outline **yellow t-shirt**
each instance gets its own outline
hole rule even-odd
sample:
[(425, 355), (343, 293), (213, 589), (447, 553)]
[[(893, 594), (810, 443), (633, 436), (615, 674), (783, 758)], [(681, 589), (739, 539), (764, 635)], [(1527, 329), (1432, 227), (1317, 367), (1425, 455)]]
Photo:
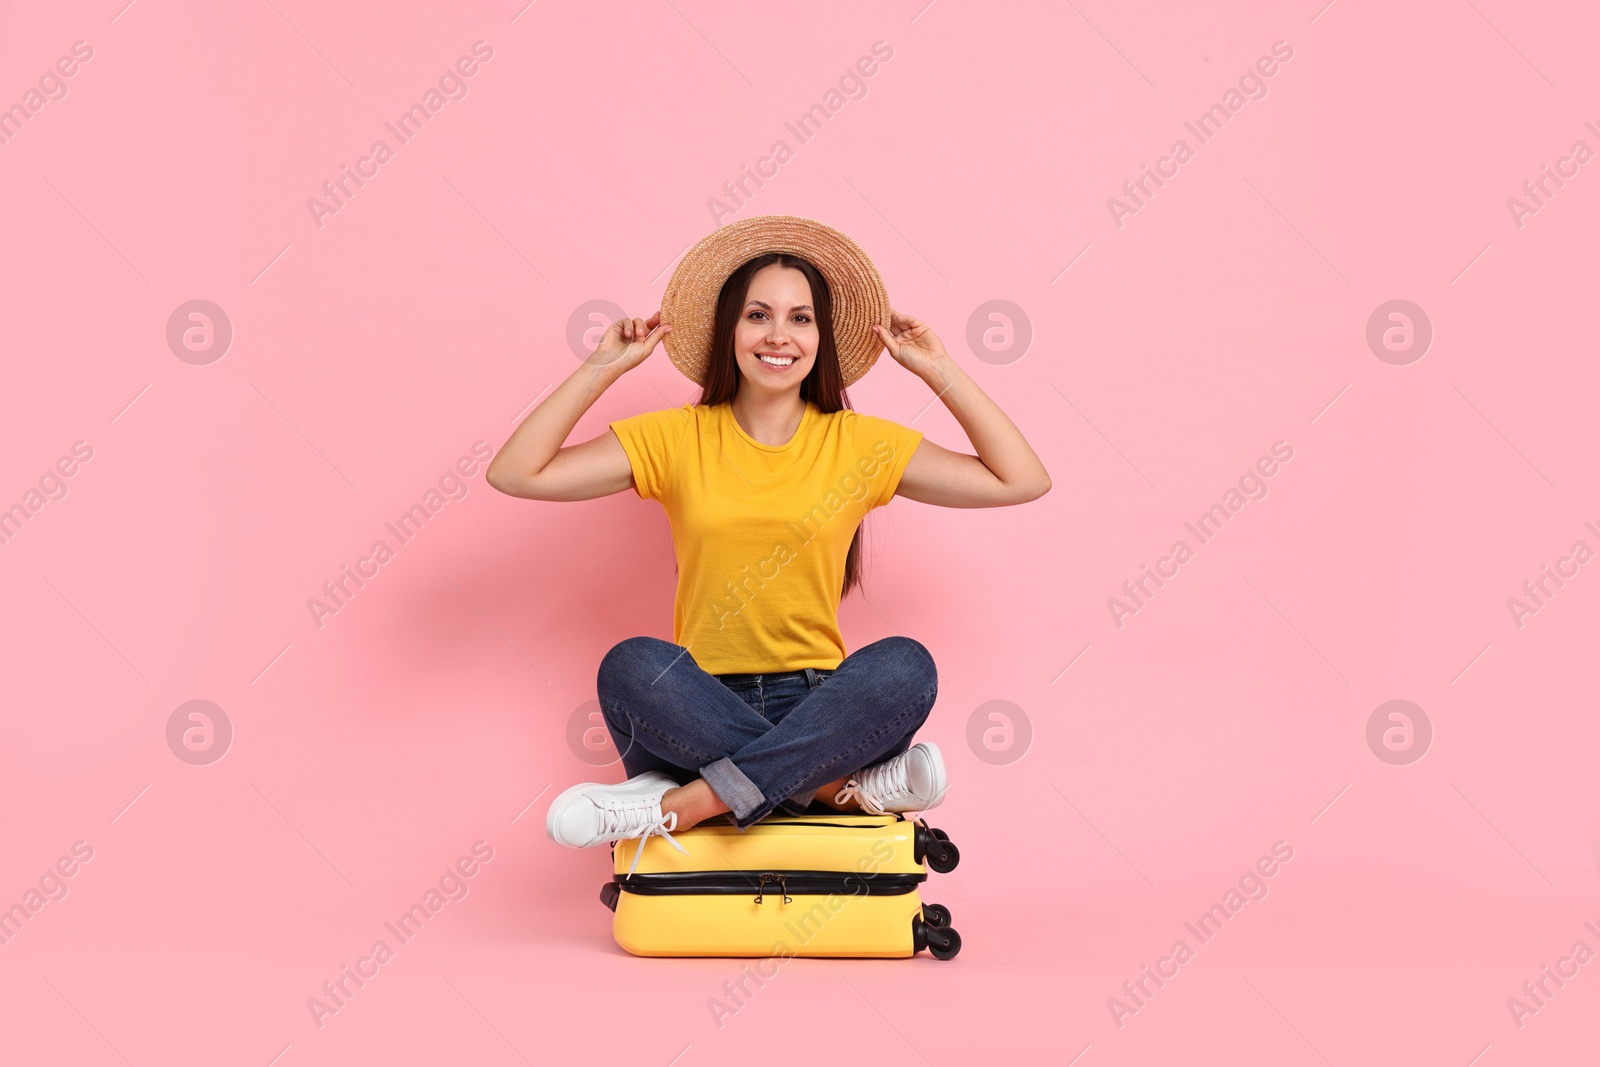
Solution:
[(680, 574), (674, 604), (673, 642), (686, 647), (698, 665), (711, 674), (780, 672), (806, 668), (835, 670), (846, 654), (837, 621), (847, 551), (865, 513), (889, 502), (923, 433), (893, 422), (846, 409), (826, 415), (809, 401), (795, 435), (784, 445), (760, 444), (740, 427), (728, 404), (684, 406), (646, 413), (609, 423), (629, 457), (638, 496), (660, 501), (667, 512)]

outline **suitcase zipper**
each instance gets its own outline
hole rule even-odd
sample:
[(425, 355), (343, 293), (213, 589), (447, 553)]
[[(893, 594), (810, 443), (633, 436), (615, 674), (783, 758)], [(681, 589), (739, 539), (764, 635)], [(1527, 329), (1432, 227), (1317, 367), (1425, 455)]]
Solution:
[(612, 882), (622, 891), (644, 895), (749, 894), (754, 883), (756, 891), (755, 900), (759, 903), (770, 883), (775, 883), (788, 903), (792, 893), (815, 895), (831, 894), (850, 895), (896, 895), (914, 892), (927, 876), (922, 873), (879, 873), (875, 874), (803, 870), (783, 870), (762, 872), (737, 871), (636, 873), (630, 877), (616, 876)]
[(786, 876), (780, 873), (766, 872), (759, 876), (757, 888), (757, 895), (753, 898), (755, 903), (759, 904), (763, 902), (766, 884), (770, 879), (774, 879), (778, 882), (782, 895), (783, 903), (787, 904), (793, 902), (788, 893)]

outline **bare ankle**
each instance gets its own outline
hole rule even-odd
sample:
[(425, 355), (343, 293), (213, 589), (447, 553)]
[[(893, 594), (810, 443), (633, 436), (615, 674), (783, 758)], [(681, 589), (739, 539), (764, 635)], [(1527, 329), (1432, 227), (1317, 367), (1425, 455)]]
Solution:
[(704, 779), (697, 779), (693, 782), (667, 790), (661, 797), (662, 815), (677, 814), (676, 828), (681, 830), (691, 827), (708, 818), (729, 810), (720, 798)]
[(860, 811), (860, 806), (853, 798), (845, 803), (841, 804), (836, 801), (836, 796), (847, 784), (851, 776), (847, 775), (833, 782), (827, 783), (817, 789), (815, 799), (836, 811)]
[(679, 785), (668, 790), (662, 795), (660, 803), (663, 816), (677, 814), (676, 829), (680, 830), (689, 828), (696, 820), (690, 818), (684, 802), (688, 799), (684, 794), (687, 787)]

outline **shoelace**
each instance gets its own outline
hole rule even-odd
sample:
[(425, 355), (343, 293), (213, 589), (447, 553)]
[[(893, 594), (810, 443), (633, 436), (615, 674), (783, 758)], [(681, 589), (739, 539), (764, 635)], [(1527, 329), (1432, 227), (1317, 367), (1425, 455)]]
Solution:
[(860, 775), (851, 777), (835, 797), (835, 803), (843, 804), (855, 799), (865, 811), (872, 814), (886, 814), (882, 800), (909, 794), (910, 790), (907, 780), (906, 761), (900, 758), (895, 758), (887, 763), (864, 770)]
[[(619, 840), (637, 839), (639, 844), (628, 873), (630, 877), (636, 870), (649, 837), (658, 835), (663, 837), (677, 850), (688, 856), (688, 850), (675, 840), (669, 831), (676, 829), (678, 818), (676, 811), (651, 820), (650, 813), (652, 808), (658, 810), (659, 798), (639, 797), (611, 802), (602, 813), (602, 833), (607, 836), (617, 834)], [(626, 827), (641, 818), (644, 824), (637, 830), (625, 831)]]

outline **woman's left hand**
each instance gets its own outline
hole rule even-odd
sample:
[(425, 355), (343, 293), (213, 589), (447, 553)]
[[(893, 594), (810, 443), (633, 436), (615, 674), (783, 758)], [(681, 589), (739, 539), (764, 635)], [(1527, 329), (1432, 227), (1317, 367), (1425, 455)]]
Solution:
[(888, 329), (874, 325), (873, 330), (893, 358), (903, 366), (926, 380), (932, 375), (939, 374), (941, 366), (951, 359), (942, 343), (930, 328), (919, 320), (891, 309), (891, 323)]

